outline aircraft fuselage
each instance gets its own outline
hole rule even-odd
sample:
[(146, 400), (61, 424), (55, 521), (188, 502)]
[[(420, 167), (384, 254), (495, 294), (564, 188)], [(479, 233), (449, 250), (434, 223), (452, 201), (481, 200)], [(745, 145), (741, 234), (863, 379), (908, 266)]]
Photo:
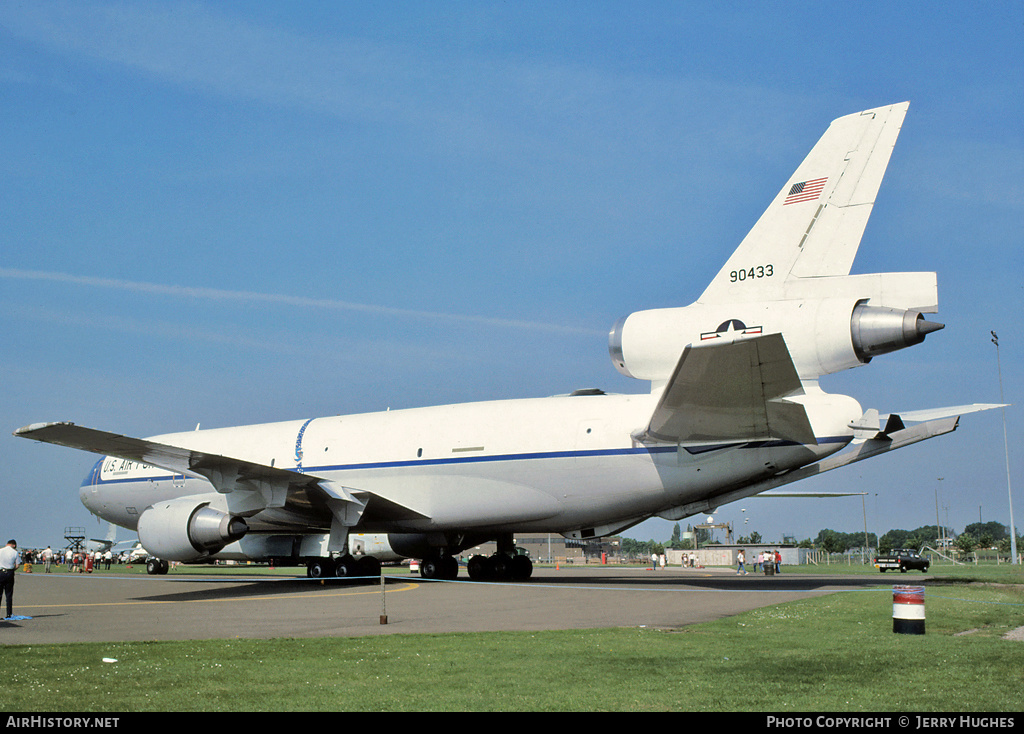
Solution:
[[(846, 423), (860, 413), (859, 406), (850, 408), (821, 428), (816, 447), (779, 440), (681, 447), (673, 444), (638, 444), (631, 436), (649, 416), (656, 398), (651, 395), (606, 395), (600, 394), (463, 404), (198, 431), (153, 437), (162, 443), (234, 457), (302, 473), (309, 472), (346, 486), (364, 490), (414, 512), (376, 514), (372, 502), (357, 532), (417, 533), (454, 530), (480, 532), (565, 532), (608, 524), (610, 518), (627, 524), (707, 496), (714, 488), (730, 488), (816, 461), (844, 447), (853, 437)], [(107, 456), (98, 462), (81, 487), (81, 498), (88, 510), (113, 523), (134, 529), (140, 513), (156, 501), (208, 493), (213, 507), (225, 507), (224, 500), (204, 478), (170, 474), (162, 469)], [(312, 504), (307, 514), (293, 504), (288, 510), (269, 508), (247, 519), (251, 533), (306, 532), (328, 529)]]

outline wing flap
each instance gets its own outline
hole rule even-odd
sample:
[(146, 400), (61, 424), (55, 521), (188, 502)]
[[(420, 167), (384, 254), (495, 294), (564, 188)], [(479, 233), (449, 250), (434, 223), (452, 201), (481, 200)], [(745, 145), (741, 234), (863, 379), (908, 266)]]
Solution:
[(705, 346), (688, 346), (684, 351), (663, 393), (646, 429), (634, 437), (640, 440), (681, 443), (716, 441), (784, 439), (813, 444), (815, 440), (804, 406), (786, 400), (786, 396), (802, 391), (802, 386), (781, 333)]

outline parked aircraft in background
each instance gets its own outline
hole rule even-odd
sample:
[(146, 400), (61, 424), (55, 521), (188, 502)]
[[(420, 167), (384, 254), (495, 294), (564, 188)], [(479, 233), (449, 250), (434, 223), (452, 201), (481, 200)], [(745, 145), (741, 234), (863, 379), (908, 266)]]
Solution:
[(117, 543), (116, 539), (117, 527), (114, 523), (109, 523), (106, 537), (102, 539), (94, 538), (88, 539), (85, 544), (85, 550), (92, 553), (99, 552), (103, 553), (110, 549)]
[(120, 541), (114, 544), (112, 551), (115, 557), (121, 559), (126, 563), (133, 563), (146, 560), (150, 555), (138, 540), (130, 540)]
[[(81, 486), (81, 500), (92, 513), (137, 532), (144, 547), (158, 558), (190, 562), (214, 557), (304, 563), (310, 576), (372, 576), (386, 554), (422, 559), (421, 573), (428, 578), (455, 578), (455, 554), (486, 541), (497, 541), (497, 554), (469, 560), (470, 578), (527, 578), (532, 571), (529, 557), (515, 553), (513, 533), (555, 533), (580, 540), (614, 534), (653, 516), (674, 520), (955, 430), (961, 413), (993, 407), (979, 405), (895, 415), (863, 410), (855, 398), (823, 392), (818, 379), (920, 342), (942, 326), (923, 317), (938, 310), (935, 273), (849, 274), (908, 105), (904, 103), (865, 111), (835, 120), (696, 302), (688, 306), (636, 312), (616, 323), (609, 336), (612, 361), (620, 372), (651, 384), (643, 394), (613, 395), (592, 389), (546, 398), (464, 404), (186, 432), (141, 439), (62, 423), (35, 424), (16, 431), (19, 436), (103, 454)], [(349, 540), (379, 536), (356, 551)]]

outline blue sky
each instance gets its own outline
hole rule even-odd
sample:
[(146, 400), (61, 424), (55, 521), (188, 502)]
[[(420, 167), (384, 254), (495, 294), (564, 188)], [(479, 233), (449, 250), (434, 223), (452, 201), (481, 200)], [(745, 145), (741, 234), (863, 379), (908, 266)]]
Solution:
[[(937, 270), (943, 331), (916, 347), (823, 381), (823, 387), (885, 411), (1000, 400), (993, 329), (1000, 334), (1005, 401), (1021, 405), (1024, 181), (1024, 6), (1016, 1), (978, 4), (922, 2), (802, 3), (595, 2), (5, 3), (0, 9), (0, 150), (3, 160), (0, 326), (4, 335), (0, 494), (5, 498), (0, 533), (28, 545), (59, 544), (67, 524), (104, 532), (78, 502), (77, 489), (94, 457), (13, 438), (9, 432), (30, 422), (62, 420), (133, 435), (474, 400), (544, 396), (587, 386), (634, 393), (644, 388), (614, 371), (607, 354), (606, 331), (618, 317), (638, 309), (689, 304), (696, 298), (834, 117), (908, 99), (911, 107), (853, 272)], [(1008, 521), (1007, 482), (1000, 411), (967, 416), (956, 433), (795, 486), (808, 491), (865, 491), (869, 531), (917, 527), (941, 519), (958, 530), (977, 519)], [(860, 497), (823, 500), (750, 499), (721, 509), (716, 517), (771, 538), (863, 529)], [(1024, 522), (1020, 407), (1006, 411), (1018, 530)], [(632, 531), (637, 538), (668, 539), (672, 524), (657, 520)]]

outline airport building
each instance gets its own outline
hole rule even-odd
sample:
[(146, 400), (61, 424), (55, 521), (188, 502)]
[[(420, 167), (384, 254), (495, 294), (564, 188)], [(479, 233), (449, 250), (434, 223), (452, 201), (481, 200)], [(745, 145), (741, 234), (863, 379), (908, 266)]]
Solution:
[[(579, 540), (569, 539), (557, 534), (537, 536), (516, 536), (515, 541), (517, 547), (526, 550), (532, 560), (538, 563), (589, 563), (614, 562), (622, 562), (620, 538), (616, 536), (590, 540)], [(460, 556), (468, 558), (478, 554), (488, 556), (496, 552), (496, 543), (490, 542), (464, 551)]]
[[(621, 540), (618, 536), (583, 541), (567, 539), (559, 535), (552, 535), (516, 537), (516, 546), (527, 551), (531, 559), (536, 563), (598, 564), (605, 563), (621, 563), (626, 560), (621, 551)], [(666, 549), (666, 564), (670, 566), (736, 566), (739, 549), (745, 550), (747, 567), (752, 566), (761, 551), (779, 551), (782, 557), (782, 565), (796, 565), (808, 563), (813, 550), (788, 544), (715, 544), (702, 547), (698, 551)], [(486, 543), (463, 552), (462, 557), (467, 559), (476, 554), (488, 556), (496, 551), (495, 543)]]
[(808, 554), (812, 553), (812, 549), (800, 548), (791, 545), (771, 544), (733, 544), (729, 545), (709, 545), (696, 551), (690, 550), (666, 550), (667, 565), (685, 565), (691, 565), (688, 560), (695, 557), (695, 566), (736, 566), (739, 549), (745, 550), (746, 566), (751, 567), (760, 553), (765, 550), (774, 553), (777, 549), (781, 556), (782, 566), (803, 564), (808, 562)]

